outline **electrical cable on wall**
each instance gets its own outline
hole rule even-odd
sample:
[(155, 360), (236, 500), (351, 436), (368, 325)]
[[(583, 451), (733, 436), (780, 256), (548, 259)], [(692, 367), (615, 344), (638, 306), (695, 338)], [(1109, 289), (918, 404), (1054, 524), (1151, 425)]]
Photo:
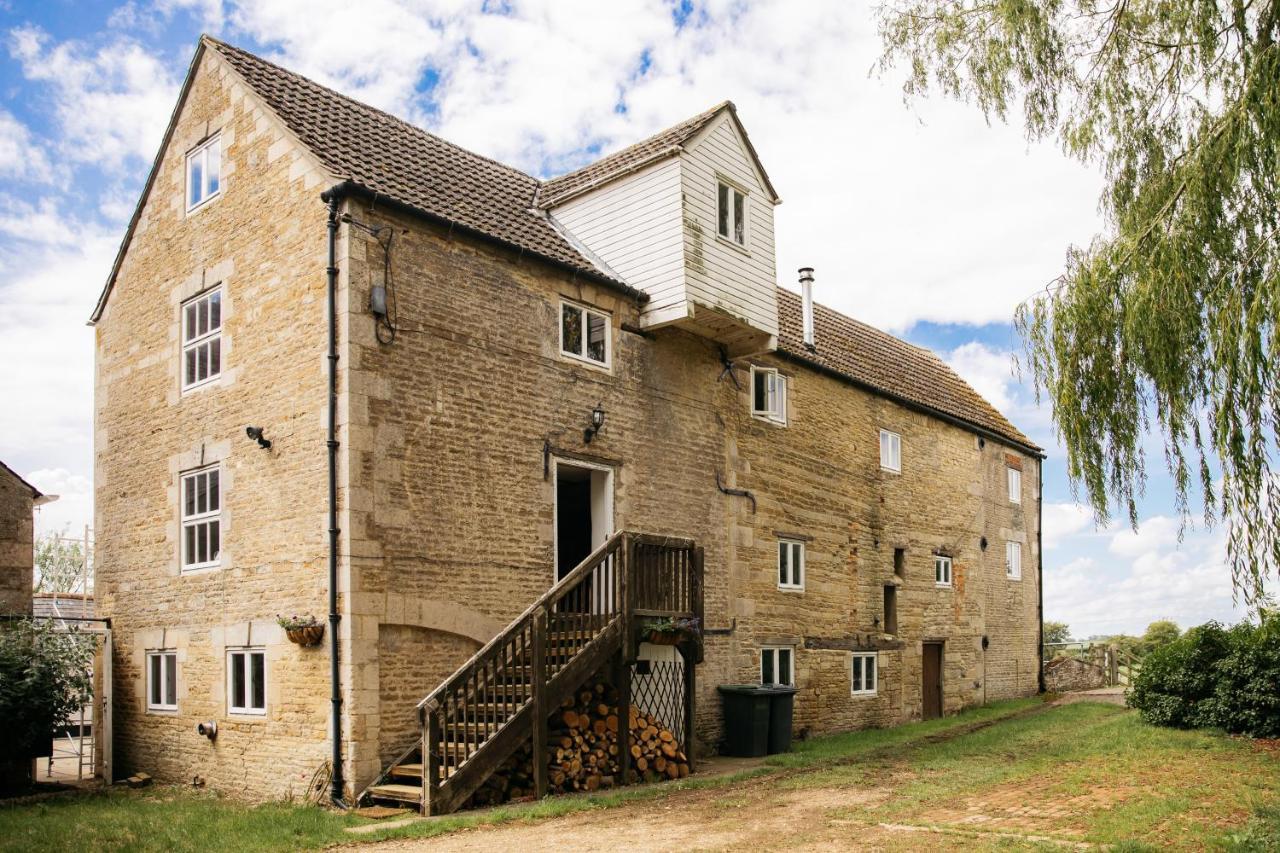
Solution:
[(370, 288), (370, 309), (375, 318), (375, 335), (380, 343), (389, 344), (394, 341), (398, 330), (398, 322), (393, 274), (392, 253), (392, 244), (395, 232), (391, 226), (373, 226), (362, 222), (347, 214), (342, 214), (341, 221), (373, 236), (383, 252), (384, 265), (382, 286), (372, 284)]

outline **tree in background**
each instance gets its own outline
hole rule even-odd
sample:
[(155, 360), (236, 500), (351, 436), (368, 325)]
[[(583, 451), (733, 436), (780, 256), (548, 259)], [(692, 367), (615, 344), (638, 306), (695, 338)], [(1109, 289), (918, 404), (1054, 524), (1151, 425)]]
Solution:
[(1181, 635), (1181, 629), (1174, 622), (1167, 620), (1159, 620), (1149, 624), (1140, 642), (1140, 654), (1148, 654), (1156, 649), (1167, 645), (1178, 639)]
[(1071, 642), (1071, 636), (1069, 627), (1066, 623), (1049, 621), (1043, 623), (1044, 642), (1046, 645), (1051, 644), (1056, 644)]
[(904, 92), (913, 97), (933, 86), (1001, 120), (1020, 109), (1029, 139), (1056, 138), (1068, 154), (1100, 168), (1107, 184), (1101, 200), (1107, 230), (1087, 247), (1069, 249), (1064, 274), (1019, 308), (1017, 319), (1039, 396), (1050, 400), (1074, 487), (1082, 485), (1101, 522), (1120, 508), (1134, 525), (1145, 480), (1144, 434), (1157, 428), (1184, 524), (1198, 496), (1206, 525), (1225, 519), (1235, 589), (1256, 606), (1280, 563), (1280, 478), (1269, 472), (1269, 459), (1280, 446), (1280, 206), (1280, 0), (1048, 0), (889, 0), (881, 10), (882, 70), (901, 58), (910, 67)]
[(68, 537), (67, 530), (43, 535), (36, 539), (34, 557), (35, 577), (34, 592), (82, 592), (85, 576), (85, 554), (81, 543)]

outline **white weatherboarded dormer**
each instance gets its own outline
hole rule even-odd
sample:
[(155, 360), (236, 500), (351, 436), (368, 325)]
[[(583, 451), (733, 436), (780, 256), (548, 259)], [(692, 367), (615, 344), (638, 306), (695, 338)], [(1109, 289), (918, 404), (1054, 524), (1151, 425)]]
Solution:
[(773, 207), (780, 202), (730, 102), (726, 102), (677, 126), (572, 173), (544, 183), (538, 201), (563, 231), (620, 279), (649, 295), (640, 320), (645, 328), (677, 325), (724, 344), (734, 357), (775, 349), (778, 326)]

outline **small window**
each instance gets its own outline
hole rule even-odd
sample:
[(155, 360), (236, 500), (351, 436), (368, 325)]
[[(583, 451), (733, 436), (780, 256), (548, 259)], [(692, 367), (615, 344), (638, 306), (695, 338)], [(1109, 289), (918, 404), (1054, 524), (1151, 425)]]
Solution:
[(905, 548), (895, 548), (893, 556), (893, 566), (894, 574), (899, 578), (905, 578)]
[(212, 381), (221, 374), (221, 288), (203, 295), (183, 305), (182, 312), (183, 344), (183, 369), (182, 387), (185, 391)]
[(895, 472), (901, 472), (901, 438), (899, 434), (885, 430), (880, 430), (880, 464), (883, 469)]
[(228, 709), (230, 713), (262, 715), (266, 713), (266, 688), (265, 651), (261, 649), (246, 648), (228, 650)]
[(147, 710), (171, 711), (177, 709), (177, 655), (175, 650), (156, 650), (147, 653)]
[(561, 302), (560, 350), (562, 354), (580, 360), (602, 366), (608, 366), (611, 354), (610, 337), (610, 319), (608, 314), (567, 302)]
[(218, 566), (220, 557), (221, 513), (220, 467), (215, 465), (210, 467), (184, 474), (181, 481), (182, 549), (182, 567), (184, 571)]
[(804, 586), (805, 556), (805, 545), (802, 541), (786, 540), (779, 540), (778, 545), (778, 585), (779, 589), (803, 590)]
[(717, 220), (717, 230), (719, 235), (741, 246), (745, 246), (746, 222), (746, 195), (737, 188), (720, 181), (718, 185)]
[(1020, 580), (1022, 575), (1022, 548), (1020, 542), (1009, 541), (1006, 545), (1006, 572), (1009, 579)]
[(1020, 504), (1021, 500), (1022, 478), (1020, 470), (1011, 467), (1007, 469), (1008, 479), (1009, 501), (1014, 504)]
[(214, 135), (187, 154), (186, 161), (187, 211), (191, 211), (217, 197), (220, 191), (221, 152), (219, 135)]
[(777, 423), (785, 424), (787, 419), (787, 379), (774, 369), (752, 366), (752, 415)]
[(952, 557), (943, 555), (934, 555), (935, 575), (935, 582), (938, 587), (952, 587)]
[(876, 695), (878, 682), (877, 652), (854, 653), (851, 658), (851, 695), (860, 696)]
[(885, 633), (893, 635), (898, 634), (898, 626), (896, 602), (897, 588), (890, 584), (883, 587), (883, 629)]
[(789, 646), (780, 646), (776, 647), (761, 647), (761, 684), (768, 685), (794, 686), (794, 649)]

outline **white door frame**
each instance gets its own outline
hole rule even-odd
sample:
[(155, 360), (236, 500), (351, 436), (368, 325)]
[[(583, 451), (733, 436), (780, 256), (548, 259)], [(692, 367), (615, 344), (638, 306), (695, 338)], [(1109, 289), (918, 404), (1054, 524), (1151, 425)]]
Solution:
[(568, 458), (552, 456), (552, 470), (553, 536), (553, 557), (551, 571), (551, 583), (558, 581), (558, 535), (559, 517), (558, 494), (559, 472), (561, 467), (571, 467), (591, 471), (592, 550), (604, 543), (614, 533), (614, 466)]

